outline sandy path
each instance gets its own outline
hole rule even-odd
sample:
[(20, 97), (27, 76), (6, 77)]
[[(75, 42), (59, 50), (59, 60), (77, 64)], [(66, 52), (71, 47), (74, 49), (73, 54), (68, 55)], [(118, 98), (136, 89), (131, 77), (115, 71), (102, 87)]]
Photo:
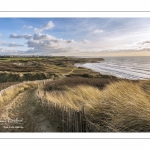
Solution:
[(1, 110), (0, 115), (0, 131), (3, 132), (56, 132), (56, 130), (51, 125), (49, 121), (46, 116), (42, 113), (42, 111), (37, 102), (36, 96), (35, 95), (36, 89), (30, 89), (20, 94), (15, 98), (7, 105)]

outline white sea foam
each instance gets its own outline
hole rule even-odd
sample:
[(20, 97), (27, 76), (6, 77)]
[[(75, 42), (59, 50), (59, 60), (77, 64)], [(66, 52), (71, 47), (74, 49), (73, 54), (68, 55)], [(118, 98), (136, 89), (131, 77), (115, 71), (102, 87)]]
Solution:
[(105, 58), (105, 60), (98, 63), (91, 63), (79, 64), (76, 66), (85, 67), (83, 68), (88, 68), (101, 73), (102, 74), (107, 74), (116, 76), (121, 78), (132, 79), (142, 79), (140, 80), (146, 79), (150, 79), (150, 57), (113, 57), (111, 58)]

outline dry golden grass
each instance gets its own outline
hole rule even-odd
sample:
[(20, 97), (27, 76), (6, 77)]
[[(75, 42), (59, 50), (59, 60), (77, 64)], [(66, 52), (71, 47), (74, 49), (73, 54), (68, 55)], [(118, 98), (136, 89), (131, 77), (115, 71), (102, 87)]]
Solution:
[(87, 85), (78, 85), (74, 87), (68, 87), (61, 91), (59, 90), (53, 90), (46, 93), (47, 99), (58, 104), (63, 105), (70, 107), (74, 109), (79, 109), (83, 106), (85, 106), (85, 114), (88, 119), (99, 127), (99, 131), (108, 132), (150, 132), (150, 80), (146, 81), (136, 82), (135, 83), (128, 81), (121, 81), (112, 83), (108, 85), (102, 90), (98, 89), (98, 88)]
[[(100, 105), (96, 104), (93, 110), (89, 110), (88, 112), (92, 112), (93, 114), (93, 122), (95, 122), (96, 123), (98, 119), (100, 119), (99, 123), (100, 121), (105, 126), (105, 130), (108, 131), (137, 131), (135, 132), (142, 131), (150, 131), (150, 101), (147, 96), (145, 92), (138, 84), (134, 84), (129, 82), (120, 82), (107, 86), (105, 89), (102, 93), (101, 101)], [(99, 116), (99, 118), (94, 117), (95, 116)], [(103, 118), (104, 115), (105, 118)], [(102, 119), (101, 118), (102, 115)]]
[(2, 90), (0, 94), (0, 106), (2, 106), (6, 104), (12, 100), (14, 100), (12, 99), (20, 93), (31, 88), (35, 87), (37, 85), (36, 82), (22, 82), (24, 83), (13, 85), (15, 86), (11, 86), (7, 88)]
[(8, 82), (4, 83), (0, 83), (0, 91), (12, 85), (18, 84), (20, 82)]
[(101, 95), (101, 93), (98, 89), (91, 86), (88, 86), (80, 85), (78, 86), (77, 86), (73, 88), (69, 88), (69, 87), (64, 91), (57, 91), (47, 92), (46, 94), (47, 98), (53, 102), (61, 105), (66, 105), (64, 106), (70, 107), (77, 110), (81, 108), (82, 106), (95, 101), (100, 99)]

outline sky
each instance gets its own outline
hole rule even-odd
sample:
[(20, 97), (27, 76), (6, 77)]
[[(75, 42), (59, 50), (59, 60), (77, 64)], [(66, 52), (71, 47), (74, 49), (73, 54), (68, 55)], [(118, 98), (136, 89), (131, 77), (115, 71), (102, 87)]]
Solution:
[(122, 56), (150, 56), (150, 18), (0, 18), (0, 55), (42, 55), (65, 56)]

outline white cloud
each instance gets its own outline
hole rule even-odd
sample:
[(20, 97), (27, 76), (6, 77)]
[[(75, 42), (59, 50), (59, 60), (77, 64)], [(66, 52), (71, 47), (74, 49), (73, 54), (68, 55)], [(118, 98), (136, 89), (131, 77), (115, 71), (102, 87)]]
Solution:
[(22, 36), (20, 35), (15, 34), (11, 34), (10, 37), (11, 38), (22, 38)]
[(0, 38), (2, 35), (2, 33), (0, 33)]
[(33, 40), (37, 40), (44, 41), (46, 40), (50, 42), (57, 43), (74, 43), (76, 42), (72, 39), (73, 40), (63, 40), (62, 38), (58, 39), (60, 38), (56, 38), (53, 36), (48, 34), (44, 34), (38, 33), (39, 34), (34, 34), (33, 39)]
[(27, 42), (28, 47), (36, 49), (47, 50), (54, 49), (58, 49), (59, 48), (60, 49), (68, 46), (67, 45), (67, 44), (63, 42), (58, 41), (56, 40), (57, 41), (53, 40), (42, 40), (44, 41), (38, 40), (31, 40)]
[(85, 39), (83, 41), (82, 39), (82, 43), (90, 43), (90, 41)]
[(0, 52), (6, 52), (8, 50), (4, 48), (0, 48)]
[(104, 32), (103, 30), (94, 30), (93, 33), (96, 34)]
[(150, 44), (150, 41), (144, 41), (140, 43), (137, 44), (143, 44), (141, 45)]
[(64, 42), (69, 43), (74, 43), (76, 42), (72, 39), (73, 40), (67, 40)]
[(13, 50), (5, 48), (0, 48), (0, 50), (1, 54), (6, 55), (10, 54), (10, 53), (12, 54), (16, 54), (20, 51), (18, 50)]
[(0, 41), (0, 45), (6, 44), (2, 41)]
[(26, 39), (31, 39), (32, 37), (32, 35), (28, 34), (24, 34), (22, 37)]
[(42, 51), (46, 50), (57, 49), (60, 47), (61, 47), (61, 45), (54, 43), (49, 40), (39, 41), (41, 40), (31, 40), (27, 42), (28, 47), (33, 48), (37, 50), (42, 50), (40, 51), (44, 50)]
[(32, 38), (32, 35), (28, 34), (19, 35), (15, 34), (11, 34), (10, 37), (11, 38), (19, 38), (17, 39), (22, 38), (24, 38), (28, 40)]
[[(42, 52), (43, 53), (52, 53), (67, 52), (67, 51), (72, 49), (72, 47), (75, 42), (72, 38), (72, 40), (65, 40), (60, 38), (60, 39), (48, 34), (44, 34), (38, 33), (39, 34), (34, 34), (33, 39), (28, 41), (27, 44), (30, 49), (32, 49), (31, 53), (35, 52), (38, 53)], [(29, 51), (31, 50), (27, 51), (30, 53)]]
[(2, 46), (9, 47), (20, 47), (24, 46), (24, 45), (13, 43), (15, 42), (9, 43), (0, 41), (0, 45)]
[(21, 28), (28, 29), (33, 29), (33, 26), (29, 26), (25, 25)]
[(27, 42), (27, 44), (30, 49), (31, 50), (26, 51), (26, 53), (30, 53), (43, 54), (50, 54), (55, 53), (66, 52), (68, 51), (68, 47), (67, 49), (66, 46), (61, 43), (61, 44), (51, 42), (50, 40), (46, 40), (42, 41), (38, 40), (31, 40)]
[(45, 30), (50, 30), (55, 26), (53, 22), (51, 21), (50, 21), (42, 27), (40, 28), (34, 28), (34, 30), (36, 33), (40, 33)]
[(53, 43), (66, 42), (62, 39), (55, 38), (55, 37), (48, 34), (44, 34), (38, 33), (39, 34), (34, 34), (33, 40), (45, 41), (49, 41), (49, 42)]
[(48, 34), (44, 34), (38, 33), (36, 35), (35, 33), (33, 39), (36, 40), (51, 40), (54, 39), (52, 40), (57, 39), (55, 37)]
[(13, 43), (8, 44), (8, 47), (21, 47), (25, 45), (17, 44), (13, 42)]

